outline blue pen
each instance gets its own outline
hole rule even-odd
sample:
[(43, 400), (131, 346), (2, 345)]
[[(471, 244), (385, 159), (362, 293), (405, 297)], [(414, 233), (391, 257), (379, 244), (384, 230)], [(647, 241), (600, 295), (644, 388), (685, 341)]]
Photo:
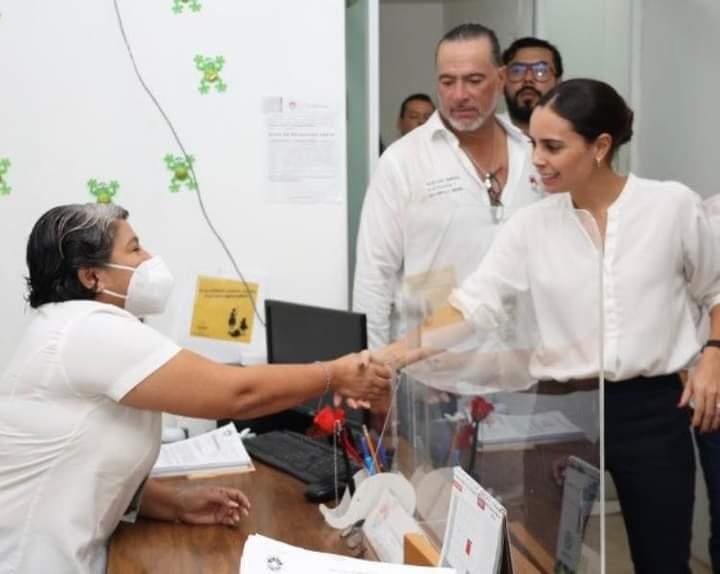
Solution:
[(375, 473), (373, 461), (369, 451), (367, 443), (365, 437), (361, 435), (360, 440), (360, 444), (363, 456), (367, 470), (369, 475), (374, 475)]

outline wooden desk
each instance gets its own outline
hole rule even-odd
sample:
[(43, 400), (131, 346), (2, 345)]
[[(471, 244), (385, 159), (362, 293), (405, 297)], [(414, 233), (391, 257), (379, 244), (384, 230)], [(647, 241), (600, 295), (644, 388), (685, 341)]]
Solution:
[(111, 539), (107, 570), (109, 574), (134, 574), (147, 573), (198, 574), (210, 572), (214, 574), (237, 574), (245, 541), (250, 534), (259, 533), (290, 544), (313, 550), (349, 555), (350, 551), (337, 531), (326, 525), (316, 505), (306, 502), (303, 496), (305, 485), (288, 475), (256, 462), (257, 471), (249, 473), (192, 481), (196, 483), (206, 482), (241, 488), (250, 499), (252, 507), (250, 514), (237, 529), (224, 526), (198, 526), (140, 519), (134, 524), (121, 524)]
[[(209, 572), (216, 574), (238, 574), (240, 559), (245, 541), (250, 534), (259, 533), (290, 544), (312, 550), (348, 555), (352, 553), (336, 531), (326, 525), (316, 505), (307, 503), (303, 496), (305, 485), (286, 474), (256, 462), (257, 471), (238, 475), (228, 475), (202, 481), (241, 488), (250, 499), (252, 506), (250, 516), (243, 520), (238, 528), (219, 526), (196, 526), (141, 519), (136, 524), (121, 524), (111, 539), (108, 562), (108, 574), (133, 574), (148, 573), (197, 574)], [(518, 509), (509, 508), (509, 516), (513, 558), (516, 574), (551, 574), (554, 564), (554, 548), (561, 494), (559, 489), (549, 498), (545, 496), (531, 497)], [(512, 453), (493, 453), (491, 469), (499, 471), (482, 477), (493, 486), (506, 478)], [(547, 469), (539, 471), (555, 458), (539, 451), (545, 464), (532, 460), (538, 478), (551, 472)], [(531, 514), (541, 519), (538, 524), (524, 516), (528, 501), (537, 506)], [(515, 454), (523, 457), (522, 451)]]

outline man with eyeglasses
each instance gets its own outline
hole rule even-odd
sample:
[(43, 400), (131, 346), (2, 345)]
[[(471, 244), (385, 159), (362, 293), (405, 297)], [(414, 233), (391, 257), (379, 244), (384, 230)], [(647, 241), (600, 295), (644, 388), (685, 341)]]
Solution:
[(500, 226), (518, 209), (542, 197), (531, 161), (531, 149), (528, 138), (508, 120), (495, 114), (497, 105), (502, 96), (505, 76), (498, 39), (492, 30), (479, 24), (462, 24), (444, 35), (436, 49), (437, 109), (426, 122), (392, 144), (381, 157), (365, 197), (359, 231), (352, 308), (366, 314), (370, 349), (382, 347), (411, 328), (439, 303), (475, 269), (486, 252)]
[(562, 58), (557, 48), (547, 41), (533, 37), (525, 37), (514, 41), (503, 53), (502, 58), (506, 69), (507, 79), (504, 90), (505, 99), (509, 116), (513, 123), (527, 134), (530, 116), (540, 97), (550, 90), (562, 80), (563, 69)]

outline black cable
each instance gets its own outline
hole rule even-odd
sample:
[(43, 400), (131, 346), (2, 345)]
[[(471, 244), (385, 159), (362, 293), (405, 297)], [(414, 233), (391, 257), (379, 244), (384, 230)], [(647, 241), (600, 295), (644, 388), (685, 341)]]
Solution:
[(135, 58), (127, 37), (117, 0), (113, 0), (113, 5), (122, 39), (136, 75), (142, 87), (164, 119), (188, 166), (195, 184), (195, 191), (203, 218), (230, 261), (231, 265), (243, 284), (252, 305), (254, 313), (260, 323), (264, 328), (265, 324), (258, 310), (255, 299), (247, 282), (236, 262), (226, 243), (214, 226), (206, 210), (200, 189), (200, 185), (191, 160), (171, 120), (143, 78), (140, 72)]

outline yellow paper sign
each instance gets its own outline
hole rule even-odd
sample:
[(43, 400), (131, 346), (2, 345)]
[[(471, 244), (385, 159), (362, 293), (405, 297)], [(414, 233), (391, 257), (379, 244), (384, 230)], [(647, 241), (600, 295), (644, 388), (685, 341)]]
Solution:
[(204, 337), (219, 340), (247, 343), (251, 342), (255, 315), (250, 296), (256, 301), (259, 287), (256, 283), (245, 283), (241, 281), (203, 276), (198, 276), (190, 332), (191, 336)]

